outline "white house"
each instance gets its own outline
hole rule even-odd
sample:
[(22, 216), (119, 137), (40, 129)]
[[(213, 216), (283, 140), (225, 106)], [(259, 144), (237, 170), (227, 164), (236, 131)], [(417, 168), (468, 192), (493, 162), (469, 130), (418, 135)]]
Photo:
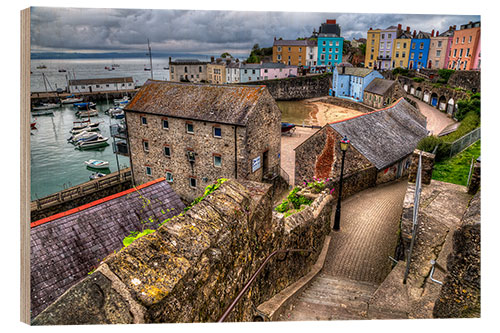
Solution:
[(81, 79), (69, 80), (68, 84), (70, 93), (98, 92), (110, 92), (130, 90), (135, 89), (135, 85), (134, 81), (132, 77), (123, 77), (119, 78), (103, 78), (85, 79)]

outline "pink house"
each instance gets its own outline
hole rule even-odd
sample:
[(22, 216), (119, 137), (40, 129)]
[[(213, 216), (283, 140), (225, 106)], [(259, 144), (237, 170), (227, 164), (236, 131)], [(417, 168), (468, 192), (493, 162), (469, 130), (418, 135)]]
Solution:
[(260, 67), (260, 76), (263, 80), (280, 79), (289, 77), (290, 75), (297, 76), (298, 71), (296, 66), (287, 65), (282, 63), (262, 63)]
[(477, 49), (476, 52), (474, 59), (474, 63), (472, 69), (475, 70), (480, 70), (481, 68), (481, 43), (480, 36), (479, 36)]

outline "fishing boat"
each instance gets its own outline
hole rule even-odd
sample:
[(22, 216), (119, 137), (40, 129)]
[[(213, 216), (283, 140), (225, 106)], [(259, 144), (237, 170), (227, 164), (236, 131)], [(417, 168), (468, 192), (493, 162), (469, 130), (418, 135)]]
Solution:
[(119, 105), (128, 104), (130, 101), (130, 97), (126, 96), (122, 97), (124, 98), (118, 99), (114, 99), (114, 103), (115, 105)]
[(282, 122), (281, 125), (281, 133), (283, 134), (287, 133), (290, 134), (294, 132), (295, 130), (295, 124), (290, 123), (286, 123)]
[(85, 110), (96, 106), (96, 104), (92, 102), (81, 102), (79, 103), (74, 103), (73, 106), (74, 106), (81, 110)]
[(81, 130), (88, 127), (89, 128), (96, 128), (99, 126), (100, 122), (92, 123), (91, 124), (90, 119), (86, 120), (78, 121), (73, 122), (73, 127), (71, 131), (70, 129), (70, 132), (74, 130)]
[(42, 110), (46, 110), (53, 109), (59, 107), (59, 105), (58, 104), (50, 103), (43, 103), (43, 104), (36, 106), (33, 107), (32, 110), (37, 111)]
[(71, 95), (66, 98), (61, 100), (61, 104), (72, 104), (79, 103), (83, 101), (83, 98), (78, 98), (74, 95)]
[(66, 69), (58, 69), (58, 72), (66, 72)]
[(89, 177), (91, 181), (92, 180), (100, 178), (106, 176), (106, 174), (98, 172), (94, 172), (96, 173), (92, 173)]
[(47, 68), (46, 65), (42, 64), (36, 67), (38, 69), (46, 69)]
[(76, 147), (81, 150), (88, 149), (103, 147), (108, 145), (107, 140), (109, 139), (106, 137), (102, 137), (101, 135), (101, 137), (94, 140), (84, 141), (82, 141), (76, 144)]
[(83, 163), (87, 165), (87, 167), (95, 169), (105, 169), (109, 168), (109, 162), (100, 160), (96, 160), (90, 159), (92, 160), (84, 161), (85, 162)]
[(30, 128), (32, 129), (36, 129), (36, 122), (32, 122), (31, 124), (30, 122)]
[(98, 116), (98, 111), (95, 109), (91, 109), (84, 111), (85, 110), (79, 111), (76, 114), (76, 115), (81, 118), (88, 117)]
[(90, 132), (85, 130), (81, 132), (73, 134), (68, 140), (68, 142), (69, 142), (76, 145), (80, 142), (85, 141), (90, 141), (95, 140), (99, 138), (100, 134), (94, 132)]
[(41, 110), (39, 111), (32, 111), (31, 114), (33, 117), (48, 115), (53, 115), (53, 111), (51, 110)]
[(112, 118), (119, 119), (123, 119), (125, 116), (125, 114), (123, 110), (122, 110), (118, 112), (115, 112), (112, 114), (111, 115)]

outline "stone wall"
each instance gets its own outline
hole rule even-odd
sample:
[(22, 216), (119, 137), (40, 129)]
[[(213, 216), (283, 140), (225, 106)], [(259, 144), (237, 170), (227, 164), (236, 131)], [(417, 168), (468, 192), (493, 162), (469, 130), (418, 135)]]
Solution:
[(448, 82), (449, 86), (457, 87), (474, 92), (481, 92), (481, 71), (455, 71), (451, 76)]
[[(411, 154), (406, 157), (395, 163), (382, 170), (380, 170), (377, 174), (376, 184), (380, 184), (392, 181), (397, 179), (400, 177), (404, 177), (408, 176), (412, 158)], [(400, 172), (399, 177), (397, 176)]]
[(435, 159), (435, 155), (433, 154), (416, 149), (413, 153), (411, 157), (411, 164), (409, 168), (409, 182), (416, 183), (416, 176), (418, 168), (418, 164), (420, 152), (422, 153), (422, 169), (421, 180), (422, 184), (430, 184), (432, 177), (432, 173), (434, 165)]
[(32, 222), (66, 211), (86, 204), (91, 202), (129, 189), (133, 186), (131, 180), (125, 182), (96, 191), (73, 199), (67, 200), (58, 204), (50, 206), (45, 208), (35, 209), (31, 211), (31, 222)]
[(137, 240), (129, 246), (105, 259), (95, 272), (70, 289), (31, 322), (35, 325), (188, 322), (212, 322), (217, 320), (272, 251), (280, 249), (307, 249), (313, 252), (293, 252), (286, 254), (278, 254), (261, 272), (226, 321), (251, 321), (254, 317), (256, 307), (307, 273), (318, 257), (325, 237), (330, 231), (331, 201), (332, 197), (325, 192), (301, 213), (285, 218), (281, 215), (272, 213), (272, 203), (269, 185), (253, 182), (228, 180), (216, 191), (182, 215), (167, 222), (155, 232)]
[(318, 75), (314, 75), (272, 80), (254, 81), (242, 83), (240, 84), (253, 85), (266, 85), (270, 93), (275, 100), (296, 100), (312, 98), (316, 97), (327, 96), (331, 87), (332, 78), (332, 74), (322, 74)]
[(356, 102), (343, 98), (329, 96), (329, 97), (321, 100), (322, 102), (327, 103), (338, 106), (365, 113), (371, 112), (375, 110), (376, 109), (372, 107), (359, 102)]
[(463, 217), (461, 227), (453, 233), (453, 253), (448, 257), (447, 266), (448, 273), (445, 280), (438, 299), (435, 304), (433, 311), (434, 318), (449, 318), (480, 317), (480, 282), (481, 278), (480, 267), (480, 259), (481, 255), (480, 246), (480, 205), (480, 192), (475, 195)]

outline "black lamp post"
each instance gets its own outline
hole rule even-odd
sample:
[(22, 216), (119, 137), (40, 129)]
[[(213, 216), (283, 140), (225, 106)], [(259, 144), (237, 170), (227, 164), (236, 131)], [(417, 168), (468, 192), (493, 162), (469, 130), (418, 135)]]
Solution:
[(340, 230), (340, 220), (341, 206), (342, 188), (343, 178), (344, 164), (345, 154), (347, 150), (350, 143), (350, 142), (345, 135), (344, 137), (340, 142), (340, 148), (342, 152), (341, 172), (340, 176), (339, 187), (338, 201), (337, 203), (334, 222), (334, 226), (333, 229), (336, 230)]

